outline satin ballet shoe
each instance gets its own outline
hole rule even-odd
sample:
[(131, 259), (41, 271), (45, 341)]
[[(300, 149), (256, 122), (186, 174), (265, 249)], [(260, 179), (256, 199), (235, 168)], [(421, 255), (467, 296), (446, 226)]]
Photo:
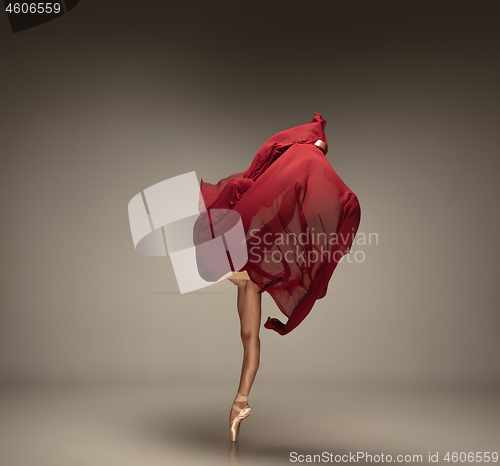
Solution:
[[(233, 409), (240, 413), (230, 422), (230, 431), (231, 441), (235, 442), (238, 438), (240, 425), (241, 421), (247, 417), (251, 414), (251, 410), (250, 406), (245, 406), (247, 407), (241, 408), (233, 403), (232, 408)], [(247, 401), (247, 396), (242, 395), (238, 393), (235, 399), (235, 402), (243, 401)]]

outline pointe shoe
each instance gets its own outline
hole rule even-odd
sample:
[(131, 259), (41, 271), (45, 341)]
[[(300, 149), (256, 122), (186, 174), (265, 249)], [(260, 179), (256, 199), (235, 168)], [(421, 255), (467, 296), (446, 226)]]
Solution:
[[(248, 406), (241, 408), (234, 403), (231, 408), (235, 410), (240, 413), (230, 422), (230, 431), (231, 441), (235, 442), (238, 438), (239, 432), (240, 422), (251, 414), (251, 408)], [(242, 395), (238, 393), (235, 399), (235, 402), (242, 401), (247, 401), (247, 396)]]

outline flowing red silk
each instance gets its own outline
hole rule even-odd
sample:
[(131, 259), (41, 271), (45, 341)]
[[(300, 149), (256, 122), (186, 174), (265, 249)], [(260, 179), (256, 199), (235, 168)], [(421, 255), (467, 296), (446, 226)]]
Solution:
[[(280, 132), (269, 139), (256, 154), (249, 168), (244, 172), (232, 175), (214, 184), (201, 181), (201, 194), (205, 205), (200, 203), (200, 215), (195, 224), (193, 233), (199, 274), (207, 281), (216, 281), (229, 272), (227, 261), (221, 261), (220, 253), (207, 246), (209, 240), (225, 234), (235, 225), (235, 216), (226, 214), (232, 210), (240, 214), (246, 238), (248, 259), (241, 271), (246, 270), (251, 280), (271, 295), (280, 310), (288, 319), (286, 324), (275, 318), (268, 318), (265, 327), (284, 335), (298, 326), (311, 310), (316, 300), (326, 296), (328, 283), (341, 257), (349, 252), (360, 222), (360, 206), (356, 196), (334, 171), (325, 156), (328, 147), (324, 130), (326, 121), (317, 112), (310, 123)], [(324, 151), (314, 144), (319, 138), (327, 145)]]

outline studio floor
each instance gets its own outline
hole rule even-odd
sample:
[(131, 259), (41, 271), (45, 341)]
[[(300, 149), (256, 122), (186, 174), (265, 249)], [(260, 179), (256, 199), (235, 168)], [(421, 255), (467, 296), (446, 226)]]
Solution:
[(309, 384), (274, 387), (261, 382), (254, 389), (249, 401), (253, 409), (252, 415), (242, 423), (239, 443), (233, 444), (229, 441), (227, 425), (229, 410), (234, 395), (228, 385), (210, 386), (186, 383), (124, 384), (4, 385), (0, 391), (0, 464), (7, 466), (62, 466), (271, 465), (319, 459), (309, 455), (321, 455), (322, 463), (327, 464), (326, 458), (341, 459), (364, 464), (371, 461), (357, 455), (372, 455), (372, 462), (391, 454), (393, 462), (397, 462), (398, 455), (422, 455), (422, 460), (407, 457), (408, 462), (429, 463), (429, 455), (439, 454), (439, 464), (451, 464), (444, 459), (447, 452), (500, 452), (500, 398), (498, 390), (488, 389), (391, 387), (362, 384), (313, 386)]

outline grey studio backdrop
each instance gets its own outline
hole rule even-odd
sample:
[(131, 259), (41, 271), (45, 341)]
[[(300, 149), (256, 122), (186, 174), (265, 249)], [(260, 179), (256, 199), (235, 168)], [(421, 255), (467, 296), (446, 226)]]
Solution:
[[(344, 382), (496, 386), (500, 382), (499, 295), (499, 121), (498, 2), (361, 2), (263, 3), (206, 2), (170, 4), (87, 0), (61, 19), (12, 35), (5, 16), (0, 19), (2, 61), (0, 125), (1, 187), (0, 375), (3, 381), (37, 382), (123, 380), (153, 381), (224, 382), (236, 390), (242, 355), (234, 285), (226, 281), (187, 295), (179, 295), (170, 259), (139, 256), (133, 249), (126, 204), (138, 192), (165, 179), (191, 171), (210, 182), (246, 169), (257, 150), (274, 133), (310, 121), (317, 111), (328, 121), (329, 162), (360, 199), (362, 210), (361, 234), (377, 233), (378, 244), (354, 245), (353, 252), (364, 251), (365, 261), (339, 264), (327, 293), (301, 325), (285, 338), (262, 328), (262, 364), (256, 381)], [(267, 294), (263, 301), (263, 319), (280, 313)]]

